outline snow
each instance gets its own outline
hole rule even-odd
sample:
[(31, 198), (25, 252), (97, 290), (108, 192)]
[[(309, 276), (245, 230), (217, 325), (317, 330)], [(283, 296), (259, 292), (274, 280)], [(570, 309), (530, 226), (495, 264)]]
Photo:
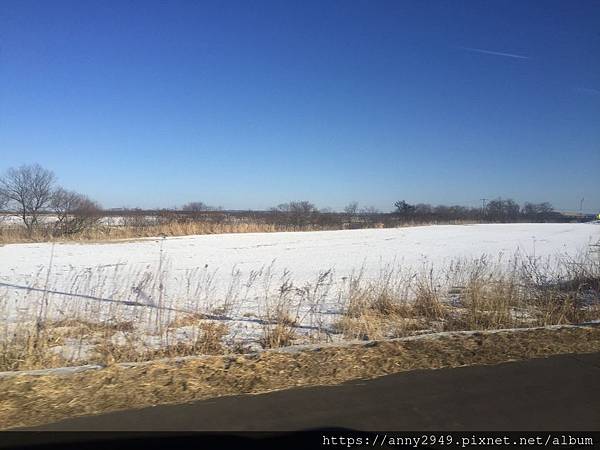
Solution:
[(86, 314), (111, 315), (117, 311), (142, 309), (131, 305), (140, 304), (171, 313), (177, 310), (197, 311), (200, 303), (202, 312), (235, 318), (242, 334), (255, 335), (260, 325), (258, 318), (268, 299), (286, 276), (298, 287), (314, 282), (321, 272), (331, 270), (331, 283), (319, 312), (334, 315), (339, 308), (339, 299), (334, 294), (349, 274), (362, 268), (366, 277), (376, 277), (387, 264), (396, 264), (414, 271), (427, 267), (442, 268), (459, 259), (475, 259), (485, 255), (495, 259), (512, 257), (517, 252), (526, 257), (545, 258), (576, 256), (600, 240), (600, 226), (593, 224), (487, 224), (483, 225), (448, 225), (379, 229), (307, 232), (228, 234), (145, 239), (134, 241), (91, 243), (48, 243), (0, 245), (0, 300), (4, 298), (6, 304), (0, 313), (11, 320), (22, 320), (38, 311), (39, 302), (49, 302), (49, 314), (58, 316), (77, 310)]
[[(107, 216), (101, 217), (99, 222), (101, 225), (114, 227), (119, 226), (124, 226), (127, 220), (141, 220), (149, 224), (155, 224), (160, 222), (161, 218), (153, 215), (136, 216), (127, 217), (123, 216)], [(23, 221), (21, 217), (17, 215), (1, 214), (0, 212), (0, 225), (15, 227), (24, 227)], [(51, 224), (59, 219), (56, 215), (49, 214), (45, 215), (41, 215), (37, 218), (40, 223)]]

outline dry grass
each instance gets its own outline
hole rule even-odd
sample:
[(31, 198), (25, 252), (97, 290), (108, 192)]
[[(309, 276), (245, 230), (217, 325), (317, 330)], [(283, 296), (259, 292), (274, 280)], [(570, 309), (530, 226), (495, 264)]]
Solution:
[(133, 322), (129, 321), (115, 322), (108, 321), (103, 323), (71, 318), (72, 319), (50, 320), (43, 325), (43, 330), (50, 336), (56, 338), (71, 338), (80, 339), (91, 338), (96, 336), (109, 337), (118, 332), (133, 332), (135, 328)]
[(406, 287), (410, 282), (410, 278), (400, 270), (391, 266), (385, 266), (376, 280), (365, 280), (363, 270), (353, 274), (346, 280), (346, 289), (343, 294), (346, 304), (341, 317), (334, 325), (336, 331), (351, 339), (382, 339), (388, 337), (400, 337), (422, 328), (420, 321), (414, 319), (414, 304), (408, 301), (408, 294)]
[(436, 224), (449, 224), (462, 225), (476, 222), (470, 221), (456, 220), (429, 222), (393, 222), (386, 224), (378, 222), (350, 223), (345, 222), (296, 224), (292, 223), (271, 223), (251, 218), (237, 218), (221, 221), (213, 221), (200, 219), (183, 221), (169, 220), (156, 216), (149, 219), (142, 217), (130, 217), (121, 225), (98, 225), (74, 234), (64, 235), (53, 234), (51, 229), (46, 230), (41, 229), (28, 233), (24, 227), (19, 225), (8, 225), (0, 223), (0, 245), (17, 243), (38, 242), (99, 242), (147, 238), (162, 236), (182, 236), (197, 235), (243, 233), (301, 232), (351, 229), (397, 227), (409, 227)]
[(59, 354), (53, 353), (49, 350), (63, 343), (62, 339), (54, 340), (50, 335), (37, 333), (31, 329), (27, 329), (16, 334), (9, 339), (0, 341), (0, 371), (28, 370), (43, 367), (57, 367), (65, 365), (67, 361), (64, 357)]
[[(331, 270), (320, 273), (313, 282), (298, 286), (287, 271), (277, 278), (272, 266), (250, 273), (244, 281), (239, 270), (232, 271), (231, 281), (220, 298), (214, 297), (213, 275), (205, 270), (193, 270), (180, 280), (180, 292), (168, 293), (164, 287), (170, 270), (160, 251), (161, 264), (158, 272), (121, 273), (118, 267), (68, 276), (72, 298), (48, 298), (53, 287), (45, 268), (35, 275), (22, 304), (38, 307), (9, 323), (10, 290), (0, 291), (0, 313), (8, 319), (0, 325), (0, 370), (13, 371), (94, 363), (106, 366), (100, 370), (62, 376), (56, 375), (30, 376), (22, 374), (0, 379), (0, 428), (32, 425), (74, 416), (163, 403), (181, 402), (221, 395), (261, 392), (295, 386), (337, 383), (356, 378), (368, 378), (406, 370), (495, 363), (561, 353), (600, 351), (600, 328), (593, 326), (484, 333), (480, 330), (525, 328), (556, 324), (580, 324), (600, 317), (600, 255), (591, 252), (576, 259), (541, 260), (517, 255), (509, 262), (498, 260), (456, 261), (440, 271), (427, 266), (416, 272), (393, 265), (385, 266), (377, 278), (366, 278), (361, 269), (339, 283)], [(367, 345), (326, 346), (317, 351), (279, 352), (269, 350), (249, 355), (231, 327), (243, 320), (257, 328), (256, 344), (267, 350), (302, 343), (349, 339), (378, 340)], [(471, 334), (453, 334), (391, 342), (390, 338), (454, 330), (479, 330)], [(325, 312), (331, 311), (333, 298), (337, 300), (334, 319), (327, 321)], [(251, 314), (241, 308), (249, 302), (260, 306)], [(172, 358), (197, 355), (205, 357), (179, 361)], [(119, 299), (142, 301), (131, 305)], [(140, 363), (131, 367), (119, 362)], [(151, 299), (146, 304), (142, 294)]]
[(349, 338), (378, 339), (432, 331), (484, 330), (582, 323), (600, 318), (600, 256), (590, 253), (577, 260), (559, 260), (553, 268), (539, 260), (516, 257), (510, 266), (490, 262), (486, 259), (454, 263), (441, 275), (434, 275), (433, 268), (412, 274), (404, 274), (399, 270), (387, 268), (378, 279), (365, 281), (360, 274), (349, 279), (346, 296), (348, 300), (342, 312), (342, 316), (335, 325), (337, 330)]
[[(243, 280), (239, 269), (232, 270), (230, 283), (218, 299), (214, 294), (214, 277), (207, 269), (190, 271), (178, 286), (179, 291), (168, 293), (164, 287), (170, 270), (160, 251), (161, 267), (157, 272), (121, 273), (118, 267), (89, 272), (62, 278), (71, 284), (71, 297), (49, 299), (50, 285), (44, 268), (34, 279), (31, 290), (21, 304), (39, 308), (0, 324), (0, 370), (11, 371), (93, 363), (111, 364), (122, 361), (143, 361), (164, 357), (210, 354), (246, 353), (258, 347), (268, 349), (304, 343), (338, 341), (342, 339), (384, 339), (442, 331), (520, 328), (559, 324), (577, 324), (600, 318), (600, 255), (589, 253), (575, 260), (544, 261), (516, 256), (509, 263), (482, 258), (474, 261), (456, 261), (441, 272), (427, 266), (416, 272), (393, 265), (383, 267), (378, 277), (367, 279), (361, 269), (339, 283), (331, 271), (321, 272), (312, 283), (297, 286), (288, 271), (277, 277), (272, 266), (251, 273)], [(8, 318), (10, 290), (0, 291), (0, 310)], [(243, 308), (249, 303), (256, 306), (251, 313)]]
[(272, 348), (283, 347), (291, 345), (297, 336), (294, 327), (287, 322), (279, 322), (279, 323), (264, 325), (263, 328), (263, 334), (260, 340), (260, 343), (263, 348)]
[(275, 298), (271, 298), (268, 291), (268, 286), (265, 295), (265, 302), (264, 310), (261, 317), (261, 337), (259, 343), (264, 348), (274, 348), (292, 345), (293, 341), (297, 338), (296, 327), (300, 321), (300, 316), (299, 301), (296, 302), (296, 308), (294, 308), (295, 294), (302, 292), (295, 288), (295, 287), (288, 274), (284, 272)]
[[(0, 371), (13, 371), (67, 366), (74, 363), (81, 364), (96, 363), (106, 365), (122, 362), (131, 362), (146, 361), (159, 358), (205, 354), (223, 354), (228, 352), (223, 343), (224, 336), (229, 332), (226, 324), (209, 321), (186, 325), (189, 329), (184, 339), (173, 336), (168, 331), (153, 342), (148, 342), (130, 323), (118, 324), (98, 324), (70, 320), (65, 323), (56, 322), (45, 324), (42, 330), (37, 331), (35, 326), (31, 326), (24, 332), (15, 333), (12, 338), (0, 341)], [(84, 352), (77, 351), (78, 345), (85, 348)], [(71, 350), (65, 351), (65, 345), (70, 345)]]
[(139, 341), (132, 339), (120, 344), (116, 344), (110, 341), (105, 341), (95, 348), (96, 353), (89, 362), (109, 365), (121, 362), (136, 362), (149, 361), (162, 358), (179, 357), (194, 355), (219, 355), (227, 352), (223, 345), (223, 338), (227, 333), (227, 326), (221, 323), (205, 322), (198, 325), (193, 336), (184, 341), (169, 342), (168, 336), (164, 344), (154, 348), (150, 348), (140, 345)]
[[(321, 226), (313, 224), (303, 225), (281, 224), (273, 224), (256, 221), (231, 222), (216, 222), (190, 221), (188, 222), (171, 222), (130, 226), (98, 226), (80, 233), (63, 236), (55, 236), (42, 230), (29, 235), (24, 228), (19, 226), (0, 227), (0, 244), (35, 242), (96, 242), (145, 238), (160, 236), (179, 236), (238, 233), (261, 233), (307, 231), (319, 231), (337, 229), (344, 229), (340, 226)], [(375, 224), (373, 228), (379, 228), (379, 224)]]
[(173, 320), (168, 323), (168, 329), (176, 329), (182, 327), (193, 326), (197, 325), (202, 322), (208, 318), (206, 315), (199, 313), (184, 313), (176, 316)]
[(107, 322), (103, 323), (73, 319), (56, 320), (50, 320), (40, 323), (20, 323), (18, 330), (0, 340), (0, 370), (24, 370), (45, 367), (53, 367), (65, 365), (70, 362), (70, 358), (66, 357), (58, 350), (69, 342), (79, 342), (102, 343), (108, 341), (116, 332), (132, 332), (134, 328), (132, 322)]
[(336, 384), (353, 379), (365, 379), (408, 370), (450, 367), (478, 364), (492, 364), (564, 353), (600, 352), (600, 328), (596, 327), (567, 328), (442, 335), (420, 339), (373, 342), (366, 345), (330, 346), (295, 352), (268, 351), (261, 354), (230, 356), (213, 356), (184, 360), (158, 361), (133, 367), (114, 365), (98, 370), (65, 375), (53, 374), (39, 376), (21, 375), (0, 379), (0, 428), (38, 425), (80, 415), (95, 414), (123, 409), (140, 408), (159, 404), (178, 403), (225, 395), (263, 392), (299, 386)]

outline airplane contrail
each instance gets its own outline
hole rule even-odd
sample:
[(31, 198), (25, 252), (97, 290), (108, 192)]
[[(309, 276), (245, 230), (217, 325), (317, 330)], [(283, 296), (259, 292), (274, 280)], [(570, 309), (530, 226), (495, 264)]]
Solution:
[(467, 51), (479, 53), (506, 57), (518, 59), (531, 59), (527, 56), (526, 56), (515, 54), (488, 50), (476, 48), (466, 47), (456, 47), (459, 49)]
[(577, 91), (581, 93), (593, 95), (600, 95), (600, 90), (592, 88), (580, 87), (579, 88), (575, 88), (576, 90)]

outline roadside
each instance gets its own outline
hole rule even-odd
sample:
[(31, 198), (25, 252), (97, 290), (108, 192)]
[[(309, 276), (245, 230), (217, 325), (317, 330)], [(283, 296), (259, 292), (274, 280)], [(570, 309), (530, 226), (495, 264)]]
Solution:
[(371, 380), (352, 381), (341, 385), (298, 388), (257, 395), (237, 395), (183, 404), (124, 411), (94, 416), (81, 417), (33, 428), (37, 431), (258, 431), (291, 431), (321, 428), (343, 428), (355, 430), (486, 430), (579, 430), (592, 431), (600, 429), (600, 352), (589, 354), (573, 354), (488, 366), (476, 366), (435, 370), (419, 370), (386, 376)]
[[(374, 341), (343, 346), (322, 346), (302, 349), (276, 350), (249, 355), (227, 356), (210, 356), (186, 359), (158, 361), (144, 364), (108, 366), (102, 369), (76, 373), (46, 373), (42, 375), (19, 375), (0, 379), (0, 428), (8, 428), (40, 425), (73, 417), (164, 404), (182, 403), (211, 398), (251, 393), (255, 394), (301, 386), (332, 385), (358, 379), (371, 379), (385, 375), (422, 369), (434, 369), (476, 365), (498, 364), (503, 362), (545, 357), (559, 354), (600, 352), (600, 327), (596, 325), (575, 327), (560, 327), (484, 332), (451, 333), (384, 341)], [(521, 381), (522, 387), (534, 387), (536, 381), (525, 374)], [(485, 394), (488, 403), (496, 397)]]

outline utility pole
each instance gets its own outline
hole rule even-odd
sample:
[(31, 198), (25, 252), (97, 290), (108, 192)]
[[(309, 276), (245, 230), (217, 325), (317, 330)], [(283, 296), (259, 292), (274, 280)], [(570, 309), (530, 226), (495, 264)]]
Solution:
[(580, 213), (583, 214), (583, 208), (584, 198), (581, 198), (580, 203)]

